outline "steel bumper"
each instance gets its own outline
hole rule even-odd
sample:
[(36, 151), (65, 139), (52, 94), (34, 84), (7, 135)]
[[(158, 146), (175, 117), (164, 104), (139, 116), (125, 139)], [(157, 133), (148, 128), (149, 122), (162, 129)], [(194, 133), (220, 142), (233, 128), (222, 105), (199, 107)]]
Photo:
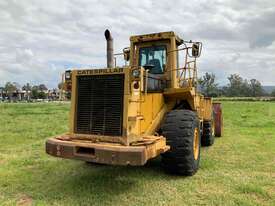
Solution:
[(49, 138), (46, 142), (46, 153), (53, 156), (58, 157), (64, 158), (81, 160), (85, 161), (105, 164), (116, 165), (131, 165), (135, 166), (144, 165), (148, 160), (157, 156), (162, 153), (167, 151), (170, 148), (166, 144), (165, 138), (160, 138), (153, 143), (147, 145), (133, 146), (126, 146), (118, 144), (112, 143), (90, 143), (78, 141), (66, 141), (55, 138)]

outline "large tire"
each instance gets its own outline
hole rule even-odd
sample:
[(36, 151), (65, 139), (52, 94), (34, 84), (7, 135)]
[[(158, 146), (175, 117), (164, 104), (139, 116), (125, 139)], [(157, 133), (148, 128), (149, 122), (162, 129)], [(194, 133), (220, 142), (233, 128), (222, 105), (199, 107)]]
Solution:
[(166, 153), (162, 154), (162, 165), (164, 166), (165, 170), (171, 173), (188, 176), (194, 175), (199, 168), (200, 154), (200, 136), (199, 121), (196, 113), (192, 111), (188, 110), (173, 110), (167, 114), (165, 121), (161, 129), (162, 131), (162, 135), (166, 138), (167, 144), (171, 147)]
[(210, 121), (204, 121), (203, 124), (203, 133), (201, 139), (201, 145), (204, 146), (210, 146), (214, 144), (215, 137), (214, 136), (214, 129), (212, 124), (214, 124)]

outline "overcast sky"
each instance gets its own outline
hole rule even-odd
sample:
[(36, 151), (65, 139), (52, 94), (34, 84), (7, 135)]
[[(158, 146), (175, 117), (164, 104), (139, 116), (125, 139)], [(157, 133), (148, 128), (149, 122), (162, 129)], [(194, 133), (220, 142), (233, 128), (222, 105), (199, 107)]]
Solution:
[(105, 66), (105, 41), (103, 33), (106, 28), (110, 29), (115, 41), (115, 52), (121, 52), (122, 48), (129, 46), (129, 35), (167, 31), (174, 31), (185, 40), (203, 41), (203, 52), (199, 62), (200, 75), (206, 72), (211, 72), (215, 73), (220, 84), (227, 84), (226, 76), (235, 72), (248, 79), (255, 78), (261, 81), (263, 85), (275, 85), (275, 0), (263, 0), (187, 1), (160, 0), (156, 1), (146, 0), (131, 1), (127, 0), (112, 1), (102, 0), (15, 0), (0, 0), (0, 86), (9, 81), (16, 81), (22, 85), (28, 81), (32, 84), (43, 83), (51, 88), (57, 86), (62, 72), (69, 67), (87, 67), (96, 68)]

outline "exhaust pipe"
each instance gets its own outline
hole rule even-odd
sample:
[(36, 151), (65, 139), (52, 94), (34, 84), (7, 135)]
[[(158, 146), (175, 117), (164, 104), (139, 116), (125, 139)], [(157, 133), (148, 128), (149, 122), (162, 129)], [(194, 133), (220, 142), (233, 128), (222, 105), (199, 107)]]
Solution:
[(107, 68), (113, 68), (114, 66), (114, 61), (113, 46), (113, 39), (109, 30), (107, 28), (104, 33), (107, 43)]

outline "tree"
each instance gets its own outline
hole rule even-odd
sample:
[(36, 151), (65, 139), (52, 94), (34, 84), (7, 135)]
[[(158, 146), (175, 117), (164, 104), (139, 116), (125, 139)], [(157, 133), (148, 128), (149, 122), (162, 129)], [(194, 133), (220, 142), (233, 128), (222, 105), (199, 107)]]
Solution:
[(30, 84), (28, 83), (22, 87), (22, 90), (29, 91), (31, 91), (32, 88)]
[(201, 87), (202, 92), (204, 95), (209, 97), (218, 96), (218, 85), (219, 84), (215, 83), (215, 78), (216, 78), (214, 74), (206, 72), (204, 76), (203, 77), (198, 79), (198, 82)]
[(17, 88), (16, 85), (10, 82), (7, 82), (5, 85), (4, 90), (5, 90), (7, 95), (8, 95), (10, 101), (12, 98), (12, 96), (15, 91), (16, 93)]
[(48, 90), (46, 86), (44, 85), (46, 84), (40, 84), (38, 87), (40, 92), (42, 92), (46, 90)]
[(258, 80), (254, 79), (249, 80), (243, 79), (240, 75), (236, 74), (232, 74), (228, 77), (229, 83), (226, 87), (223, 88), (223, 92), (225, 95), (226, 96), (238, 97), (243, 96), (250, 96), (254, 97), (261, 96), (265, 94), (260, 82)]
[(48, 89), (47, 88), (44, 84), (39, 84), (41, 85), (37, 86), (36, 85), (32, 87), (31, 94), (32, 98), (35, 99), (44, 99), (48, 96), (47, 95), (44, 91)]
[(62, 83), (61, 81), (58, 85), (58, 89), (60, 90), (63, 89), (64, 85), (63, 81)]
[(275, 89), (271, 92), (271, 96), (274, 97), (275, 97)]
[(251, 96), (251, 92), (250, 85), (248, 81), (249, 80), (244, 79), (243, 80), (240, 91), (240, 96), (242, 96), (246, 97)]
[(39, 98), (38, 95), (39, 91), (39, 87), (37, 86), (33, 86), (31, 91), (31, 95), (33, 99), (35, 99)]
[(243, 79), (237, 74), (232, 74), (228, 77), (229, 83), (227, 89), (227, 96), (241, 96), (241, 92), (243, 81)]
[(250, 84), (251, 96), (255, 97), (262, 96), (264, 93), (264, 91), (262, 87), (260, 82), (259, 81), (255, 79), (251, 79), (250, 82)]
[(32, 89), (31, 85), (28, 83), (22, 87), (22, 90), (26, 91), (27, 100), (30, 100), (31, 93)]
[(46, 99), (47, 95), (43, 92), (38, 92), (38, 98), (41, 99)]
[(3, 98), (4, 87), (0, 87), (0, 99), (1, 97), (0, 102)]
[(232, 74), (228, 77), (229, 83), (226, 88), (226, 96), (238, 97), (243, 96), (251, 96), (250, 87), (250, 86), (247, 80), (242, 78), (240, 75), (236, 74)]

